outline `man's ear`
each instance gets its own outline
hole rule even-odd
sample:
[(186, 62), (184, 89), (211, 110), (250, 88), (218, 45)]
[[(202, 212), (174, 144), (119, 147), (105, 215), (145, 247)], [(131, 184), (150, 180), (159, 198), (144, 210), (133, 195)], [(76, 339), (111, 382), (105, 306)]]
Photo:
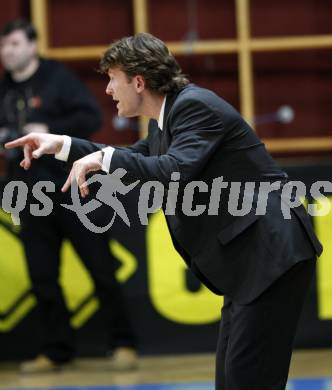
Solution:
[(134, 78), (134, 85), (138, 93), (142, 92), (145, 88), (145, 81), (144, 77), (140, 75), (136, 75)]
[(36, 40), (32, 40), (34, 41), (31, 41), (31, 53), (36, 56), (38, 55), (38, 44)]

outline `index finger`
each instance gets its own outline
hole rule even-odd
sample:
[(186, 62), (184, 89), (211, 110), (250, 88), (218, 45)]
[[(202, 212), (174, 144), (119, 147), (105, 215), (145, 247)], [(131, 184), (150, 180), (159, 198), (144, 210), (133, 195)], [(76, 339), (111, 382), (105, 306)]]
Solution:
[(73, 179), (72, 181), (72, 170), (71, 170), (68, 176), (66, 181), (63, 186), (61, 190), (63, 192), (67, 192), (67, 191), (70, 187), (72, 183)]
[(20, 146), (24, 146), (29, 140), (29, 136), (27, 135), (22, 137), (21, 137), (15, 140), (8, 142), (3, 146), (8, 149), (14, 148)]

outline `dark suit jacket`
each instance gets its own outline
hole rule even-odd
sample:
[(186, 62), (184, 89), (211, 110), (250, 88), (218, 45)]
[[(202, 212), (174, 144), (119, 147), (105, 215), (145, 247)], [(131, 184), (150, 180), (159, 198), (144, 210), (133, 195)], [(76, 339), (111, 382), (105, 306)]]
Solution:
[[(129, 177), (143, 181), (156, 180), (168, 186), (172, 172), (180, 172), (180, 193), (175, 215), (165, 216), (175, 248), (204, 284), (217, 294), (225, 294), (240, 303), (247, 303), (253, 300), (293, 265), (302, 260), (321, 254), (322, 248), (313, 231), (310, 219), (302, 206), (291, 210), (292, 219), (284, 219), (281, 209), (281, 191), (272, 191), (268, 198), (266, 215), (256, 215), (255, 204), (247, 215), (235, 216), (227, 210), (228, 200), (230, 193), (230, 187), (221, 189), (221, 203), (217, 215), (208, 215), (207, 210), (198, 216), (186, 216), (181, 207), (182, 189), (190, 181), (204, 181), (210, 188), (214, 178), (222, 177), (225, 182), (255, 182), (254, 199), (257, 199), (259, 182), (280, 182), (282, 187), (287, 181), (287, 175), (278, 167), (254, 132), (233, 107), (212, 92), (191, 84), (167, 98), (162, 132), (158, 129), (156, 120), (150, 120), (147, 138), (127, 148), (116, 148), (111, 161), (111, 172), (121, 167), (127, 169)], [(73, 138), (69, 159), (69, 163), (104, 146)], [(194, 204), (209, 205), (209, 193), (195, 191)], [(243, 190), (239, 198), (243, 200)]]

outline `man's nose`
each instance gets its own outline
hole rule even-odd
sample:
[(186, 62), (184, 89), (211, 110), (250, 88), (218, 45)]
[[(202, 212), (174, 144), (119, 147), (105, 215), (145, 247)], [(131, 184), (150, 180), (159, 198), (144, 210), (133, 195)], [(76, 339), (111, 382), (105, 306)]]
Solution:
[(106, 88), (106, 94), (108, 95), (112, 95), (113, 93), (113, 89), (111, 87), (110, 83), (109, 83)]

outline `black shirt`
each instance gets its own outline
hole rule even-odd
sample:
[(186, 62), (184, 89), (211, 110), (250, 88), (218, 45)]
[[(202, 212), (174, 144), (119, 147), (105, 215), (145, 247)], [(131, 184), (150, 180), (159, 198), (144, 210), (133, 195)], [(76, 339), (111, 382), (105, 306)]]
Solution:
[[(59, 134), (65, 134), (82, 138), (89, 138), (91, 134), (101, 126), (101, 115), (95, 99), (81, 81), (61, 63), (53, 60), (40, 59), (40, 64), (36, 72), (27, 80), (20, 82), (14, 81), (8, 72), (0, 82), (0, 128), (6, 128), (10, 139), (22, 135), (22, 128), (29, 123), (42, 123), (47, 125), (50, 133)], [(18, 166), (23, 154), (16, 152), (8, 154), (10, 178), (20, 179), (27, 182), (43, 180), (53, 180), (57, 186), (62, 185), (66, 176), (62, 162), (55, 160), (53, 156), (43, 156), (43, 163), (33, 163), (30, 170), (25, 171)]]

